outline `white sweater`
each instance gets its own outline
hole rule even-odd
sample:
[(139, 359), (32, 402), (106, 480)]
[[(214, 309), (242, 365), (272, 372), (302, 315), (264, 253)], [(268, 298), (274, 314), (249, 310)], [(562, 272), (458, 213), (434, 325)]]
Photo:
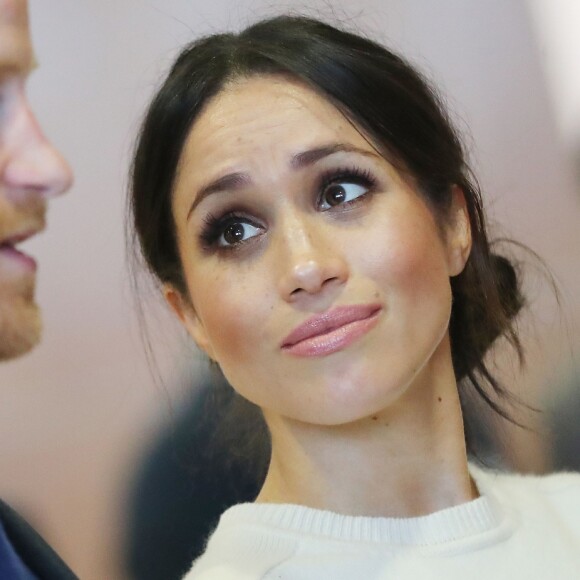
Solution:
[(471, 472), (481, 495), (478, 499), (425, 516), (412, 518), (379, 518), (346, 516), (296, 505), (264, 504), (243, 504), (232, 507), (224, 513), (203, 554), (183, 580), (473, 580), (580, 580), (580, 474), (560, 474), (542, 477), (501, 474), (472, 468)]

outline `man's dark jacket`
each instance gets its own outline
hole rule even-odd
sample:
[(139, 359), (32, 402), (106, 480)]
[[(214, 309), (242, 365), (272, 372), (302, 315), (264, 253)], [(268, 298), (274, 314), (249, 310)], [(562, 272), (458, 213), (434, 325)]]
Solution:
[(32, 527), (10, 507), (0, 500), (0, 519), (6, 535), (16, 554), (30, 571), (40, 580), (78, 580), (78, 578), (68, 567), (54, 551)]

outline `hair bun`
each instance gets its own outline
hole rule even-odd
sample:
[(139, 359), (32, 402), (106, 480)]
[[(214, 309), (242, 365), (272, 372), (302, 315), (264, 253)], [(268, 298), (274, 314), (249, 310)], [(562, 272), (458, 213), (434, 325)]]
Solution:
[(509, 259), (501, 255), (491, 254), (491, 265), (494, 271), (494, 276), (497, 281), (497, 287), (501, 303), (506, 319), (511, 320), (519, 313), (525, 304), (525, 300), (521, 291), (518, 274), (515, 266), (511, 263)]

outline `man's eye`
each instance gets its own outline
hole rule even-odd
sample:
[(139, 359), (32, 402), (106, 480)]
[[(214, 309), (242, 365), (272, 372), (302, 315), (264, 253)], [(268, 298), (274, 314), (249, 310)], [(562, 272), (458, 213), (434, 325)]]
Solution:
[(227, 224), (218, 240), (218, 246), (224, 247), (233, 246), (243, 242), (259, 234), (261, 229), (247, 222), (235, 221)]
[(326, 210), (339, 205), (351, 202), (355, 200), (368, 192), (368, 187), (356, 183), (342, 182), (338, 182), (327, 185), (322, 193), (320, 207), (321, 210)]

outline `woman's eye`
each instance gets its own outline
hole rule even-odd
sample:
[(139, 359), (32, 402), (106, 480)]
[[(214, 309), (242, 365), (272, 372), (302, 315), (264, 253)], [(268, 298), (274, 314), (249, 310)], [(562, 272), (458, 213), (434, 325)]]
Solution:
[(258, 236), (261, 229), (247, 222), (237, 221), (233, 221), (226, 225), (218, 239), (218, 246), (224, 247), (233, 246), (244, 242), (253, 237)]
[(320, 209), (325, 210), (353, 201), (368, 192), (369, 188), (365, 186), (356, 183), (342, 182), (337, 182), (330, 184), (324, 188), (321, 197)]

